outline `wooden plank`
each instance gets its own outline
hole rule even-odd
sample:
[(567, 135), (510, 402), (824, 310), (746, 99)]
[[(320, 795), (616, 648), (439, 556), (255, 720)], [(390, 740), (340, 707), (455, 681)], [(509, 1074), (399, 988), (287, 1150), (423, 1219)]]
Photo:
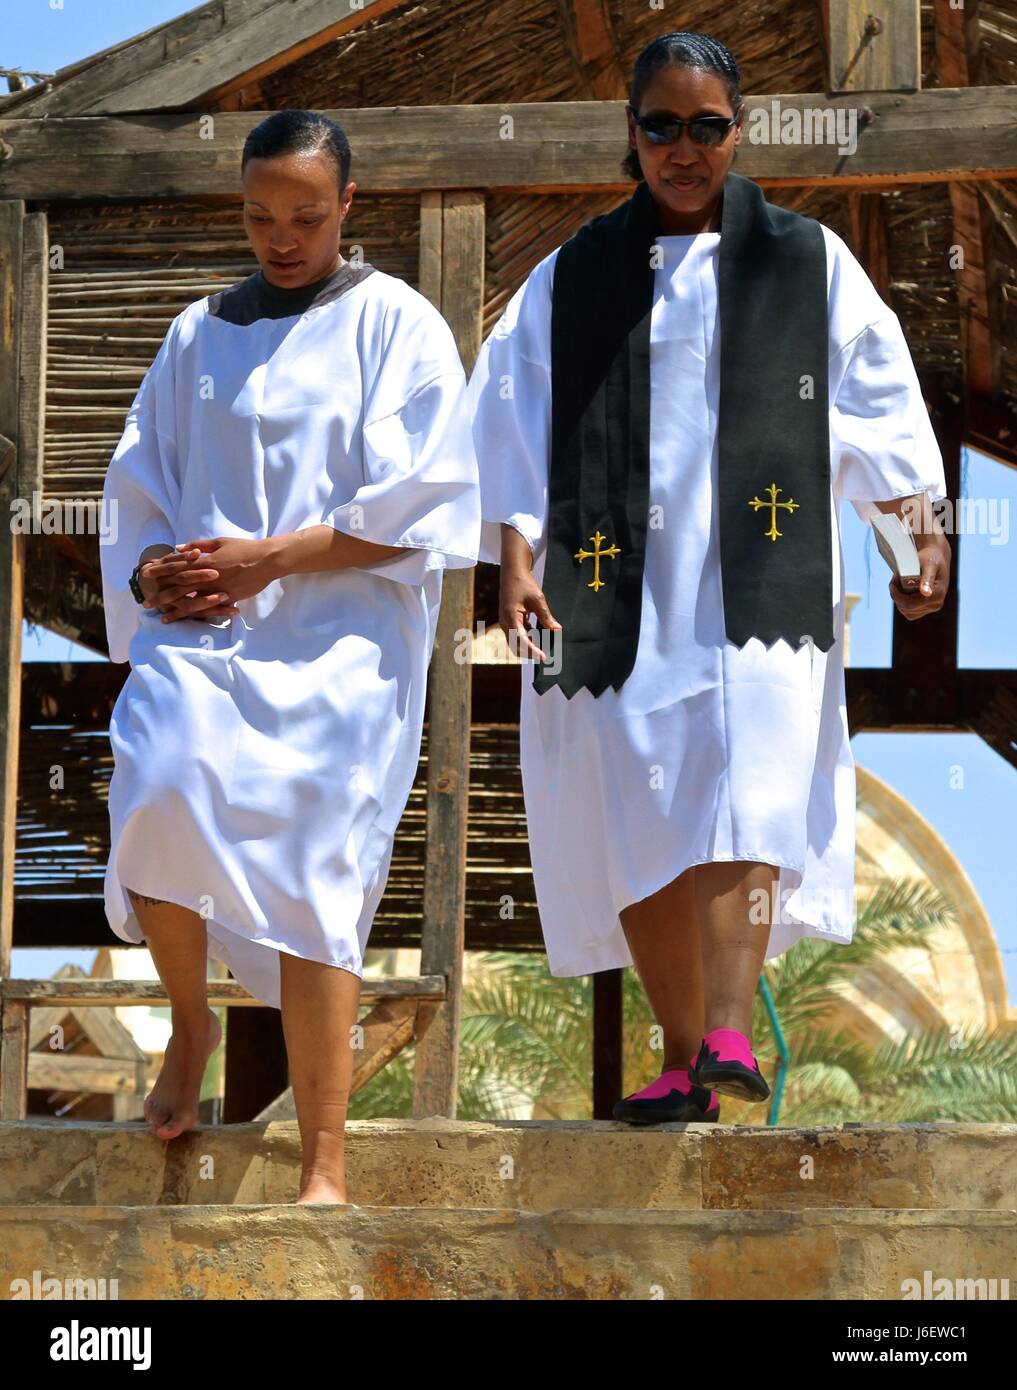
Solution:
[(4, 1000), (0, 1024), (0, 1120), (23, 1120), (27, 1111), (28, 1005), (22, 1002)]
[(995, 396), (999, 374), (998, 347), (1003, 343), (1003, 332), (997, 333), (995, 347), (990, 322), (990, 296), (988, 288), (988, 257), (986, 249), (990, 242), (992, 217), (979, 195), (976, 184), (950, 183), (949, 190), (953, 223), (952, 251), (958, 262), (954, 269), (958, 297), (960, 337), (968, 390), (973, 394)]
[(54, 116), (166, 110), (199, 105), (207, 109), (220, 98), (250, 84), (364, 24), (398, 7), (404, 0), (228, 0), (212, 1), (125, 43), (95, 55), (62, 73), (70, 74), (56, 85), (47, 83), (42, 91), (33, 87), (15, 109)]
[(109, 716), (128, 673), (126, 664), (33, 662), (23, 666), (21, 712), (23, 728), (33, 723), (77, 724), (84, 728), (103, 730), (109, 728)]
[(471, 372), (482, 343), (482, 316), (485, 282), (485, 199), (483, 191), (444, 192), (443, 199), (442, 265), (442, 290), (441, 311), (452, 329), (467, 376)]
[(440, 310), (441, 300), (443, 203), (441, 191), (426, 191), (420, 194), (420, 231), (418, 245), (418, 291)]
[(611, 1120), (614, 1103), (623, 1095), (623, 969), (610, 969), (593, 973), (593, 1070), (592, 1087), (593, 1119)]
[[(35, 1050), (45, 1039), (48, 1043), (48, 1035), (51, 1028), (61, 1025), (70, 1011), (65, 1007), (55, 1008), (33, 1008), (30, 1013), (28, 1046), (30, 1052)], [(60, 967), (51, 978), (67, 979), (72, 978), (79, 979), (86, 978), (84, 970), (77, 964), (68, 963)]]
[(999, 681), (994, 689), (992, 697), (972, 719), (971, 726), (990, 747), (1017, 769), (1017, 682), (1011, 682), (1009, 687)]
[[(455, 659), (458, 632), (473, 627), (473, 569), (461, 569), (444, 574), (442, 602), (429, 676), (426, 858), (420, 971), (442, 975), (448, 981), (446, 999), (439, 1005), (422, 1005), (417, 1015), (413, 1111), (415, 1117), (437, 1114), (455, 1116), (458, 1079), (458, 1050), (465, 920), (471, 665)], [(433, 295), (435, 288), (434, 257), (440, 236), (440, 309), (452, 329), (467, 375), (472, 369), (482, 341), (485, 253), (485, 200), (482, 192), (444, 193), (440, 233), (431, 217), (421, 219), (421, 280)], [(430, 203), (421, 213), (434, 212)]]
[[(21, 645), (24, 536), (12, 534), (9, 523), (0, 525), (0, 789), (3, 823), (0, 833), (0, 983), (10, 975), (13, 932), (14, 871), (17, 796), (17, 766), (20, 725)], [(19, 304), (23, 257), (25, 208), (21, 200), (0, 201), (0, 434), (15, 444), (15, 457), (0, 481), (0, 515), (10, 518), (9, 502), (17, 495), (19, 413), (19, 365), (21, 318)]]
[[(41, 1043), (46, 1043), (45, 1052), (59, 1056), (65, 1049), (48, 1047), (51, 1028), (62, 1026), (69, 1018), (104, 1057), (134, 1062), (146, 1062), (146, 1055), (125, 1025), (111, 1011), (96, 1009), (77, 1009), (67, 1006), (31, 1009), (28, 1046), (31, 1054)], [(52, 978), (60, 980), (110, 978), (106, 975), (86, 976), (80, 966), (68, 964), (61, 967)]]
[[(748, 130), (739, 151), (739, 172), (767, 186), (895, 186), (903, 183), (1017, 178), (1017, 88), (997, 86), (864, 95), (789, 94), (746, 97)], [(352, 145), (356, 183), (363, 193), (468, 188), (534, 192), (631, 191), (632, 183), (619, 173), (619, 150), (625, 147), (626, 123), (621, 100), (333, 110), (326, 113), (344, 128)], [(196, 197), (219, 203), (238, 201), (240, 160), (244, 138), (263, 113), (239, 112), (216, 115), (216, 140), (200, 139), (199, 113), (148, 116), (0, 120), (0, 135), (12, 151), (0, 165), (0, 196), (33, 199), (85, 200)], [(776, 118), (804, 121), (812, 132), (810, 111), (845, 121), (856, 120), (857, 149), (850, 155), (836, 143), (755, 143), (751, 135)], [(513, 118), (513, 139), (500, 138), (505, 116)]]
[(848, 195), (849, 209), (852, 231), (853, 250), (883, 300), (889, 307), (894, 308), (889, 267), (888, 249), (882, 195), (878, 193), (863, 193), (852, 190)]
[(980, 0), (966, 0), (958, 7), (948, 1), (944, 6), (936, 5), (933, 12), (935, 24), (935, 50), (937, 77), (940, 86), (960, 88), (982, 80), (979, 63), (980, 39)]
[(110, 1011), (94, 1009), (74, 1009), (70, 1011), (71, 1016), (103, 1057), (133, 1062), (145, 1060), (145, 1054), (135, 1041), (126, 1026)]
[[(828, 0), (830, 91), (837, 92), (909, 91), (921, 88), (920, 0)], [(950, 0), (943, 0), (935, 9), (947, 6)]]
[[(987, 738), (983, 729), (997, 722), (1000, 708), (1013, 709), (1017, 700), (1017, 670), (961, 669), (946, 674), (933, 704), (908, 673), (886, 668), (850, 667), (845, 671), (849, 726), (852, 735), (859, 732), (929, 732), (974, 731)], [(1017, 722), (1010, 727), (1010, 741), (1017, 739)]]
[[(1004, 337), (1002, 321), (993, 335), (990, 318), (992, 304), (1004, 302), (1004, 296), (998, 284), (990, 294), (987, 266), (993, 219), (974, 182), (952, 182), (949, 189), (953, 222), (953, 245), (962, 255), (961, 263), (955, 266), (960, 315), (960, 333), (968, 392), (993, 397), (999, 380), (999, 353)], [(969, 0), (959, 11), (946, 4), (935, 6), (936, 57), (939, 81), (956, 88), (968, 86), (979, 68), (980, 32), (978, 21), (978, 0)]]
[(281, 1010), (262, 1006), (258, 1008), (227, 1009), (225, 1030), (226, 1046), (223, 1100), (221, 1122), (229, 1124), (249, 1122), (286, 1087), (289, 1077), (288, 1064)]
[(27, 1088), (71, 1092), (76, 1091), (106, 1094), (123, 1093), (135, 1093), (137, 1089), (137, 1069), (135, 1063), (119, 1059), (84, 1055), (40, 1052), (28, 1054)]
[(30, 501), (34, 491), (43, 492), (43, 449), (46, 385), (48, 267), (48, 245), (47, 216), (43, 211), (25, 216), (20, 305), (21, 310), (19, 379), (20, 399), (17, 484), (18, 495)]
[[(169, 997), (160, 981), (146, 981), (85, 979), (6, 979), (0, 982), (0, 991), (5, 1002), (31, 1003), (49, 1007), (60, 1005), (83, 1007), (146, 1005), (164, 1005)], [(406, 998), (440, 1000), (445, 996), (446, 989), (444, 976), (424, 974), (419, 977), (363, 980), (360, 1002), (371, 1003), (385, 999)], [(241, 1005), (264, 1007), (261, 1002), (248, 994), (237, 981), (207, 981), (208, 1002), (211, 1007)]]
[[(950, 587), (942, 609), (915, 622), (909, 621), (893, 606), (892, 667), (905, 675), (913, 688), (921, 692), (931, 721), (948, 712), (952, 676), (957, 668), (957, 653), (961, 536), (957, 531), (948, 537), (952, 553)], [(930, 417), (943, 458), (947, 497), (955, 501), (960, 497), (960, 453), (963, 428), (963, 405), (953, 402), (945, 391), (928, 390), (931, 406)]]
[(1017, 415), (1003, 404), (994, 402), (976, 393), (969, 396), (964, 443), (977, 450), (1012, 468), (1017, 468)]

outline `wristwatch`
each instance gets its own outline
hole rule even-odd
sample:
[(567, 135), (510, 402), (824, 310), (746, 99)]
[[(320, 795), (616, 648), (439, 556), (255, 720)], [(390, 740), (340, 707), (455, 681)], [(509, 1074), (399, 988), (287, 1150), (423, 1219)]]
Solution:
[(146, 597), (140, 585), (139, 577), (140, 565), (136, 565), (129, 579), (129, 587), (136, 601), (140, 604), (144, 603)]

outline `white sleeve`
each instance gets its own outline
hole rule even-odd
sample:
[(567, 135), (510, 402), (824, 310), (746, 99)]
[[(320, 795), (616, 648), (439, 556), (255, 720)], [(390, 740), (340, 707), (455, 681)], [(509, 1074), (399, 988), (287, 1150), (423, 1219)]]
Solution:
[(160, 542), (172, 547), (177, 543), (175, 523), (180, 503), (180, 485), (175, 424), (175, 355), (179, 316), (172, 324), (128, 411), (123, 433), (106, 471), (103, 493), (103, 529), (99, 547), (105, 621), (111, 662), (127, 662), (130, 642), (145, 612), (132, 595), (127, 582), (144, 549)]
[(408, 313), (395, 315), (395, 325), (377, 378), (367, 396), (362, 434), (364, 478), (352, 498), (332, 507), (322, 521), (346, 533), (379, 545), (405, 547), (407, 554), (357, 566), (408, 585), (420, 585), (430, 570), (473, 567), (477, 559), (480, 521), (479, 485), (466, 396), (466, 379), (451, 330), (440, 314), (420, 295), (426, 307), (410, 305)]
[(551, 420), (550, 330), (552, 277), (556, 251), (539, 263), (513, 296), (480, 351), (469, 384), (470, 409), (480, 477), (482, 520), (479, 559), (491, 563), (500, 564), (502, 523), (511, 524), (526, 538), (536, 558), (546, 541)]
[(830, 365), (832, 475), (835, 498), (850, 500), (864, 522), (879, 510), (872, 503), (925, 492), (931, 500), (947, 496), (942, 458), (898, 316), (886, 308), (878, 320), (867, 325), (840, 350)]

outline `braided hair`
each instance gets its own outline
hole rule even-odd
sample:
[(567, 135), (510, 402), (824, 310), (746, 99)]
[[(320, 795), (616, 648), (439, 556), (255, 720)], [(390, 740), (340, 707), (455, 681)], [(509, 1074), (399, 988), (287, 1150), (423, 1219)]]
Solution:
[[(732, 107), (736, 108), (741, 98), (741, 72), (733, 53), (723, 42), (708, 35), (687, 31), (677, 31), (659, 36), (643, 49), (636, 60), (629, 96), (630, 105), (637, 111), (648, 83), (660, 70), (670, 66), (714, 72), (725, 82)], [(644, 178), (636, 149), (630, 148), (622, 162), (622, 171), (638, 182)]]

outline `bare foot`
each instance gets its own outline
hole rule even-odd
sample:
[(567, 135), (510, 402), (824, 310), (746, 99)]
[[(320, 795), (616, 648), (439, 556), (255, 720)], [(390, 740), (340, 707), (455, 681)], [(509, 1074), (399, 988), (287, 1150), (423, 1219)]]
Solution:
[(218, 1017), (210, 1008), (207, 1012), (207, 1027), (203, 1033), (176, 1025), (167, 1045), (160, 1073), (144, 1104), (144, 1116), (153, 1135), (162, 1140), (173, 1139), (197, 1124), (200, 1089), (209, 1058), (221, 1040), (222, 1029)]
[(312, 1173), (302, 1178), (300, 1193), (295, 1204), (307, 1204), (316, 1203), (354, 1206), (348, 1200), (345, 1185), (337, 1183), (326, 1177)]

